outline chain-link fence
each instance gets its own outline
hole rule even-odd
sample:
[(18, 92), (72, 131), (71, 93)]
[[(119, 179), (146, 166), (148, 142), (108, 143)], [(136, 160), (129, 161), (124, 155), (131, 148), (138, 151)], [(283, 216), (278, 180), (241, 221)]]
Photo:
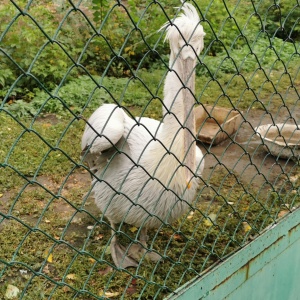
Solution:
[(299, 94), (300, 78), (299, 70), (300, 6), (298, 1), (191, 1), (186, 4), (179, 1), (91, 1), (5, 0), (0, 3), (0, 138), (0, 299), (104, 299), (163, 298), (194, 277), (200, 276), (270, 228), (281, 218), (287, 217), (299, 204)]

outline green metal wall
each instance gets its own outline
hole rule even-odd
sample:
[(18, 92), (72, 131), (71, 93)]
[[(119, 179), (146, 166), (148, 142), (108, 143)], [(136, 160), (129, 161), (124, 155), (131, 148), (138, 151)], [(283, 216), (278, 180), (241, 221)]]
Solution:
[(178, 290), (167, 299), (191, 299), (220, 300), (225, 299), (229, 300), (252, 299), (258, 300), (262, 299), (267, 300), (300, 300), (300, 209), (289, 215), (244, 248), (230, 257), (211, 271), (201, 277), (190, 282)]

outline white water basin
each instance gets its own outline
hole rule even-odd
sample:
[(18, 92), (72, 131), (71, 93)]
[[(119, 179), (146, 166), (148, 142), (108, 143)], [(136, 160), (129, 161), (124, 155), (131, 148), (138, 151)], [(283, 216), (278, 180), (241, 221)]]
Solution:
[(273, 155), (279, 158), (283, 158), (287, 159), (291, 158), (294, 160), (299, 160), (300, 156), (300, 126), (289, 124), (279, 123), (275, 125), (271, 124), (262, 125), (255, 128), (256, 134), (262, 138), (264, 142), (265, 149)]

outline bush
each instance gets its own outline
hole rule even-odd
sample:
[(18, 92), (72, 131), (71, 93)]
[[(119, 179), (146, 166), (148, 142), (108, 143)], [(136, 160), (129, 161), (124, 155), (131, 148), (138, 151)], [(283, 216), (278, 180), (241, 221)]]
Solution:
[[(0, 31), (4, 33), (1, 43), (1, 69), (5, 71), (1, 73), (0, 84), (5, 91), (8, 86), (12, 85), (16, 88), (25, 87), (30, 90), (42, 86), (48, 89), (52, 88), (62, 80), (68, 70), (78, 59), (84, 45), (84, 37), (88, 35), (89, 29), (88, 25), (74, 15), (76, 14), (71, 14), (64, 19), (61, 10), (57, 5), (47, 3), (44, 1), (35, 1), (30, 7), (26, 15), (22, 16), (10, 2), (9, 0), (5, 0), (0, 7), (0, 16), (1, 18)], [(21, 1), (20, 9), (26, 10), (24, 6), (27, 1)], [(60, 27), (59, 33), (55, 30)], [(74, 39), (74, 36), (79, 36), (79, 38)]]
[[(81, 76), (77, 79), (73, 79), (61, 87), (55, 87), (49, 94), (42, 90), (36, 92), (36, 94), (29, 103), (22, 100), (15, 101), (12, 104), (6, 105), (6, 108), (15, 115), (19, 117), (30, 115), (36, 115), (42, 113), (55, 113), (59, 115), (65, 115), (70, 112), (74, 114), (79, 114), (82, 110), (86, 103), (89, 103), (89, 109), (94, 110), (102, 103), (113, 102), (113, 100), (109, 93), (106, 92), (106, 89), (110, 90), (113, 95), (115, 89), (121, 89), (122, 85), (125, 86), (124, 79), (112, 79), (107, 77), (102, 84), (103, 88), (98, 87), (90, 77), (86, 76)], [(99, 78), (96, 78), (99, 82)]]
[(285, 1), (277, 3), (272, 3), (267, 1), (263, 2), (257, 4), (259, 14), (261, 15), (262, 20), (264, 20), (266, 30), (271, 37), (275, 36), (284, 40), (292, 39), (295, 40), (300, 41), (300, 28), (299, 24), (300, 8), (299, 2), (296, 0), (292, 0), (290, 1)]
[[(149, 66), (157, 57), (154, 47), (159, 53), (164, 47), (167, 52), (168, 46), (162, 43), (156, 44), (160, 34), (156, 32), (167, 19), (163, 13), (160, 5), (153, 3), (147, 7), (146, 1), (128, 1), (125, 8), (109, 1), (94, 0), (92, 8), (82, 5), (77, 11), (69, 4), (63, 4), (59, 5), (52, 1), (41, 0), (32, 2), (26, 9), (27, 0), (19, 0), (20, 10), (26, 11), (25, 15), (20, 14), (20, 11), (13, 6), (9, 0), (5, 0), (0, 5), (0, 32), (4, 33), (1, 40), (0, 63), (1, 72), (0, 77), (0, 98), (4, 98), (9, 88), (12, 90), (6, 98), (6, 101), (24, 98), (24, 87), (31, 91), (36, 88), (51, 90), (57, 85), (87, 73), (121, 77), (131, 75), (130, 70), (139, 67), (144, 68)], [(171, 11), (172, 6), (166, 8)], [(108, 3), (112, 3), (109, 7)]]
[[(48, 99), (41, 111), (61, 112), (66, 105), (62, 100), (53, 101), (52, 96), (58, 88), (58, 95), (64, 91), (63, 86), (70, 84), (69, 89), (70, 97), (66, 100), (77, 112), (78, 96), (82, 94), (81, 100), (85, 98), (84, 86), (75, 84), (76, 80), (87, 85), (87, 78), (97, 75), (120, 78), (132, 76), (132, 71), (159, 68), (163, 66), (161, 59), (168, 61), (169, 45), (162, 42), (161, 34), (156, 31), (168, 20), (166, 13), (171, 20), (179, 10), (173, 8), (178, 6), (179, 0), (163, 1), (129, 0), (119, 5), (117, 1), (100, 0), (82, 1), (77, 10), (67, 1), (33, 0), (18, 0), (19, 10), (8, 0), (2, 0), (0, 6), (0, 30), (1, 34), (0, 65), (0, 99), (10, 104), (8, 108), (19, 115), (32, 114), (40, 109), (42, 99)], [(234, 0), (226, 1), (197, 0), (192, 2), (201, 10), (202, 24), (206, 32), (203, 60), (207, 67), (197, 71), (203, 74), (217, 73), (235, 73), (239, 68), (246, 72), (257, 68), (257, 62), (252, 55), (256, 54), (261, 64), (270, 67), (276, 58), (275, 50), (280, 52), (283, 62), (294, 51), (291, 43), (283, 44), (279, 39), (275, 38), (272, 46), (263, 30), (263, 20), (267, 20), (266, 25), (268, 36), (279, 35), (282, 27), (293, 37), (297, 38), (299, 27), (293, 27), (300, 7), (293, 3), (284, 3), (279, 6), (266, 4), (264, 1), (251, 0), (252, 8)], [(259, 15), (255, 15), (255, 6)], [(77, 95), (71, 92), (77, 90)]]

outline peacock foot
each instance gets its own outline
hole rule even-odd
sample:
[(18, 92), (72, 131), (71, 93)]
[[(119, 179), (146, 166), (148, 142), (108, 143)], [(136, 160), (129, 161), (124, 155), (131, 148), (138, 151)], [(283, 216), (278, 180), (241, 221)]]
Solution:
[(138, 244), (131, 245), (128, 251), (128, 255), (133, 258), (137, 261), (140, 261), (141, 259), (145, 259), (149, 261), (155, 262), (159, 261), (162, 257), (160, 255), (153, 251), (150, 251), (144, 248), (142, 245)]
[(157, 262), (162, 259), (162, 256), (153, 251), (148, 252), (146, 254), (146, 258), (150, 259), (152, 262)]
[(112, 258), (116, 266), (120, 268), (134, 267), (138, 267), (142, 260), (156, 262), (162, 259), (162, 256), (153, 251), (147, 250), (147, 240), (148, 242), (147, 228), (141, 228), (140, 236), (139, 239), (139, 243), (133, 244), (129, 247), (125, 247), (119, 243), (116, 234), (117, 228), (115, 223), (111, 222), (112, 230), (112, 235), (111, 246), (110, 244)]
[(134, 267), (138, 267), (138, 263), (134, 258), (130, 257), (128, 252), (126, 248), (117, 242), (112, 242), (110, 246), (111, 251), (111, 255), (114, 262), (117, 267), (121, 268)]
[(147, 251), (143, 246), (139, 244), (135, 244), (131, 245), (128, 249), (117, 242), (112, 242), (110, 248), (111, 246), (111, 254), (114, 262), (117, 267), (121, 268), (134, 267), (138, 267), (139, 263), (142, 259), (146, 259), (144, 260), (149, 261), (155, 262), (159, 261), (162, 257), (158, 254), (153, 251)]

